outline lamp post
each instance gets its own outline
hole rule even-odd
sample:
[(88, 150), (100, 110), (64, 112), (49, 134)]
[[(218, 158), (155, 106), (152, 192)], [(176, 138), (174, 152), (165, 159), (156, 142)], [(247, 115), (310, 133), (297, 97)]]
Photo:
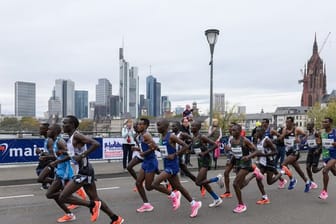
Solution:
[(210, 48), (211, 59), (209, 64), (210, 66), (210, 117), (209, 126), (213, 125), (212, 124), (213, 114), (213, 54), (215, 45), (219, 34), (219, 30), (215, 29), (209, 29), (205, 31), (205, 34), (207, 38)]

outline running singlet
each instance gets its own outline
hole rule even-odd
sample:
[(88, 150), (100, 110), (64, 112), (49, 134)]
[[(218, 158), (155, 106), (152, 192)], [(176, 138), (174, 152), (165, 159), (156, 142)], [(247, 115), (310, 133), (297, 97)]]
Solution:
[(230, 143), (231, 145), (231, 149), (233, 156), (235, 160), (235, 163), (238, 167), (243, 168), (250, 168), (252, 164), (252, 160), (244, 161), (240, 159), (244, 156), (248, 156), (250, 152), (249, 148), (245, 147), (243, 141), (245, 140), (241, 137), (239, 137), (239, 142), (238, 144), (233, 142), (234, 139), (232, 139)]
[[(74, 144), (73, 139), (76, 132), (74, 132), (70, 138), (67, 143), (67, 147), (71, 156), (80, 155), (86, 151), (87, 149), (87, 147), (85, 143), (81, 148), (74, 146)], [(82, 158), (81, 161), (78, 162), (74, 161), (75, 165), (77, 162), (79, 166), (79, 170), (83, 169), (83, 167), (87, 167), (89, 163), (88, 158), (86, 157), (84, 158)]]
[[(144, 142), (143, 138), (143, 134), (139, 135), (140, 144), (139, 144), (142, 151), (145, 152), (149, 150), (149, 146), (148, 144)], [(156, 159), (156, 155), (154, 151), (153, 151), (149, 154), (147, 154), (144, 158), (144, 160), (147, 160)]]
[[(260, 156), (258, 162), (259, 160), (259, 164), (264, 165), (262, 166), (273, 165), (272, 163), (274, 160), (274, 156)], [(266, 137), (263, 138), (257, 145), (257, 149), (261, 151), (262, 153), (267, 154), (271, 152), (272, 150), (269, 148), (264, 147), (265, 140), (270, 138), (266, 136)]]
[(295, 145), (295, 127), (290, 133), (285, 135), (284, 140), (285, 148), (286, 152), (293, 152), (298, 150), (296, 146)]
[(316, 133), (314, 130), (314, 132), (309, 134), (307, 137), (306, 144), (308, 148), (309, 151), (313, 151), (318, 148), (318, 146), (316, 140)]
[(164, 147), (164, 151), (165, 149), (167, 153), (165, 157), (163, 154), (162, 158), (163, 156), (164, 169), (169, 168), (173, 170), (179, 170), (179, 165), (178, 158), (176, 155), (173, 160), (167, 159), (166, 156), (176, 153), (176, 148), (172, 147), (170, 143), (169, 142), (170, 137), (172, 133), (170, 132), (169, 131), (163, 140), (162, 138), (162, 146), (160, 146), (160, 152)]
[[(62, 179), (63, 180), (70, 180), (73, 176), (73, 171), (70, 162), (70, 160), (60, 163), (57, 164), (56, 172), (56, 176)], [(58, 149), (59, 150), (57, 146), (58, 142), (58, 141), (62, 139), (61, 136), (58, 136), (54, 142), (53, 144), (53, 148), (55, 155), (57, 158), (57, 160), (60, 160), (64, 158), (66, 156), (64, 154), (57, 156)]]
[(331, 133), (322, 133), (322, 159), (325, 161), (330, 159), (331, 158), (336, 159), (336, 149), (333, 145), (336, 139), (336, 130), (334, 129), (332, 129)]

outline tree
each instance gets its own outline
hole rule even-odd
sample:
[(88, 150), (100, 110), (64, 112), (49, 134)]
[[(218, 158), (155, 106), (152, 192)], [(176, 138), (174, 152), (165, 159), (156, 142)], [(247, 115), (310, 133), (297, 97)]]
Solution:
[(79, 125), (79, 130), (84, 131), (84, 132), (87, 131), (93, 131), (94, 127), (93, 120), (91, 119), (84, 119), (86, 120), (82, 120)]
[(336, 101), (332, 101), (328, 103), (326, 107), (322, 107), (319, 103), (315, 104), (307, 113), (309, 120), (314, 122), (317, 129), (321, 129), (322, 127), (322, 122), (325, 117), (329, 117), (333, 119), (335, 121), (334, 124), (334, 128), (336, 125)]
[(223, 135), (228, 133), (228, 130), (229, 124), (233, 122), (238, 123), (238, 124), (243, 122), (245, 118), (245, 114), (240, 114), (236, 113), (236, 105), (234, 105), (231, 107), (230, 108), (227, 104), (226, 106), (227, 110), (222, 116), (220, 113), (216, 112), (214, 113), (213, 117), (219, 120), (219, 125), (222, 129)]
[(0, 129), (4, 131), (19, 131), (20, 129), (20, 123), (17, 118), (13, 117), (5, 117), (3, 121), (0, 124)]
[(21, 132), (22, 131), (30, 131), (28, 132), (38, 131), (39, 129), (39, 125), (40, 125), (38, 120), (32, 117), (23, 117), (20, 121)]

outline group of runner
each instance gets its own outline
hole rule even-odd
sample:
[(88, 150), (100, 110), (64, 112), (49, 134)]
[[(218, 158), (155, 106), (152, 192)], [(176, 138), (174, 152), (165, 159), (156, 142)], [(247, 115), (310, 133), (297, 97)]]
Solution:
[[(147, 198), (146, 191), (155, 190), (167, 195), (172, 205), (173, 210), (177, 210), (180, 206), (181, 195), (185, 197), (190, 204), (191, 211), (189, 216), (193, 218), (197, 216), (199, 210), (202, 206), (202, 202), (194, 200), (190, 194), (182, 185), (179, 178), (180, 169), (201, 189), (205, 189), (214, 200), (208, 207), (217, 207), (223, 202), (222, 198), (231, 198), (229, 173), (234, 170), (236, 174), (233, 184), (238, 203), (232, 212), (239, 213), (246, 211), (247, 207), (242, 198), (242, 190), (255, 177), (262, 198), (256, 204), (269, 204), (270, 200), (267, 195), (262, 180), (266, 174), (266, 184), (270, 185), (279, 182), (279, 188), (285, 188), (287, 182), (283, 175), (288, 175), (290, 181), (288, 187), (289, 191), (294, 188), (298, 182), (288, 166), (292, 165), (305, 183), (304, 193), (317, 186), (312, 174), (323, 170), (323, 188), (319, 198), (325, 200), (328, 196), (327, 190), (329, 179), (329, 170), (336, 176), (336, 130), (332, 128), (333, 119), (327, 117), (323, 121), (323, 130), (317, 133), (312, 122), (307, 125), (307, 133), (295, 126), (293, 117), (287, 117), (285, 127), (281, 132), (271, 129), (268, 119), (263, 119), (261, 126), (256, 128), (252, 141), (241, 135), (242, 129), (239, 124), (233, 123), (229, 126), (230, 138), (225, 147), (227, 162), (223, 177), (221, 174), (207, 179), (208, 170), (212, 167), (212, 153), (219, 145), (206, 135), (200, 133), (201, 123), (194, 120), (190, 125), (191, 135), (179, 131), (179, 124), (175, 123), (170, 127), (169, 120), (161, 119), (156, 122), (157, 130), (161, 138), (157, 144), (147, 130), (149, 126), (149, 120), (145, 118), (140, 118), (134, 128), (137, 134), (133, 137), (136, 144), (133, 148), (133, 158), (128, 164), (127, 169), (135, 181), (135, 188), (144, 203), (136, 211), (140, 213), (153, 211), (154, 207)], [(73, 116), (67, 116), (63, 121), (63, 132), (69, 136), (67, 143), (61, 136), (61, 126), (54, 124), (49, 126), (45, 146), (49, 151), (39, 159), (52, 161), (40, 172), (38, 181), (44, 184), (50, 184), (46, 194), (47, 198), (54, 199), (58, 206), (64, 211), (65, 215), (56, 221), (65, 222), (75, 220), (75, 216), (66, 204), (73, 206), (83, 206), (88, 207), (93, 222), (97, 220), (101, 209), (111, 218), (111, 224), (120, 224), (125, 220), (111, 211), (105, 202), (98, 197), (95, 182), (94, 171), (87, 156), (99, 147), (99, 143), (95, 140), (84, 135), (77, 131), (79, 120)], [(277, 151), (273, 142), (279, 139), (283, 141), (286, 147), (286, 158), (278, 170), (275, 160)], [(196, 153), (198, 162), (198, 172), (196, 176), (191, 172), (183, 161), (183, 156), (191, 152)], [(307, 147), (307, 169), (308, 179), (299, 166), (298, 161), (302, 147)], [(214, 192), (211, 186), (212, 183), (217, 183), (221, 189), (225, 186), (225, 192), (220, 195)], [(156, 153), (160, 153), (163, 161), (163, 170), (159, 170)], [(73, 194), (83, 188), (86, 194), (81, 197), (72, 196)], [(78, 166), (78, 172), (73, 173), (71, 166), (71, 161)], [(318, 167), (321, 154), (324, 162), (323, 166)], [(138, 172), (135, 172), (134, 167), (141, 162), (141, 166)], [(50, 176), (52, 172), (56, 173), (54, 179)], [(87, 195), (90, 200), (85, 200)], [(160, 183), (166, 183), (167, 187)]]

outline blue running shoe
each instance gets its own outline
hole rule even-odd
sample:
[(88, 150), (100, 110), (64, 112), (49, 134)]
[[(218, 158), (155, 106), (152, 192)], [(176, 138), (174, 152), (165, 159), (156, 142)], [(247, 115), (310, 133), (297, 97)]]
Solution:
[(309, 192), (310, 188), (311, 188), (311, 184), (312, 184), (310, 180), (309, 182), (305, 184), (305, 187), (304, 192), (307, 192), (305, 193)]
[(297, 183), (297, 181), (294, 177), (292, 180), (291, 179), (288, 187), (288, 190), (290, 190), (294, 189)]

